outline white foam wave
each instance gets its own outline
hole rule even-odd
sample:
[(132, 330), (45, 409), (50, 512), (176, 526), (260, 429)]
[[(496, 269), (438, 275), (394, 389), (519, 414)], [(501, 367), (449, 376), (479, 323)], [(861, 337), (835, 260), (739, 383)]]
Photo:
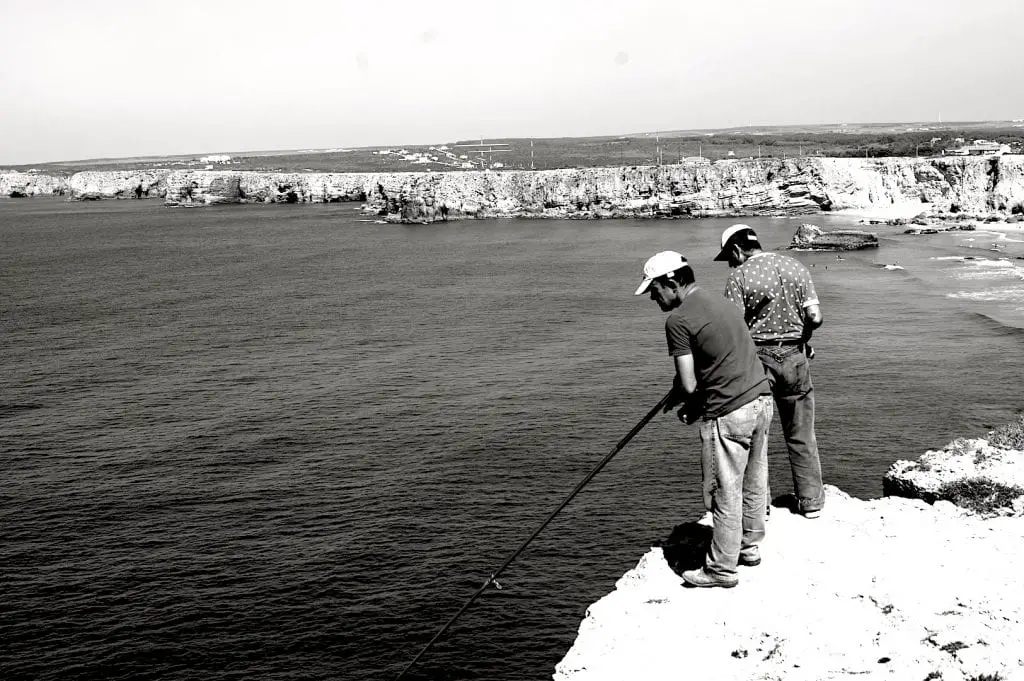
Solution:
[(906, 269), (904, 267), (899, 265), (892, 264), (890, 265), (886, 265), (885, 264), (884, 269), (889, 270), (902, 270)]
[(972, 301), (985, 302), (1024, 303), (1024, 289), (1018, 288), (994, 288), (981, 291), (967, 292), (969, 291), (961, 291), (954, 293), (946, 294), (949, 298)]
[(961, 281), (1024, 281), (1024, 267), (1017, 266), (1014, 261), (1006, 259), (980, 259), (974, 260), (964, 259), (962, 268), (956, 268), (949, 271), (952, 276)]

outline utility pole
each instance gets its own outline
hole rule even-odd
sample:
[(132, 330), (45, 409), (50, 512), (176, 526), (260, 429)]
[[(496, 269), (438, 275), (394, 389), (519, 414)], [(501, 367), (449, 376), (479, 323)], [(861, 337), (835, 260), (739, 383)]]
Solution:
[(531, 170), (535, 170), (534, 155), (534, 142), (531, 138)]

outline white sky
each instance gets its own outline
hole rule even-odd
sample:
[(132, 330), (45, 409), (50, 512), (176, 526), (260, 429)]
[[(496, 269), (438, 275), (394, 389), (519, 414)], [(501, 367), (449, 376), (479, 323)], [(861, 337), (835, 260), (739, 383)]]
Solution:
[(1024, 21), (1024, 0), (429, 0), (248, 0), (0, 0), (0, 164), (144, 155), (436, 143), (468, 138), (582, 136), (758, 124), (1024, 119), (1024, 60), (1019, 37)]

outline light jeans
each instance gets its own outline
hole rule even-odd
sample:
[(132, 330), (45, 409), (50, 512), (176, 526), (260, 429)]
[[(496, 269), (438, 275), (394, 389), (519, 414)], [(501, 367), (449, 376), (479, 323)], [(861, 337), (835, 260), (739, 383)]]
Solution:
[(758, 545), (764, 539), (768, 492), (767, 448), (769, 427), (773, 414), (772, 398), (764, 395), (721, 417), (700, 421), (704, 504), (712, 512), (713, 524), (712, 540), (704, 567), (709, 573), (729, 577), (735, 577), (740, 552)]
[(795, 494), (800, 512), (819, 510), (824, 506), (824, 494), (821, 466), (814, 428), (815, 402), (809, 363), (802, 346), (758, 346), (757, 353), (766, 371), (779, 414), (790, 460)]

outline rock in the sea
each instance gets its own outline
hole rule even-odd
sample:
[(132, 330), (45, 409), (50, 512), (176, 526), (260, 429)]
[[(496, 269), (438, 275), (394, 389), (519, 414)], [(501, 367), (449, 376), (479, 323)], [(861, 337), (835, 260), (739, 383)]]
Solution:
[(842, 251), (856, 250), (879, 247), (877, 234), (860, 230), (835, 230), (825, 231), (815, 225), (809, 224), (803, 224), (797, 230), (793, 237), (790, 245), (790, 249), (811, 250)]

